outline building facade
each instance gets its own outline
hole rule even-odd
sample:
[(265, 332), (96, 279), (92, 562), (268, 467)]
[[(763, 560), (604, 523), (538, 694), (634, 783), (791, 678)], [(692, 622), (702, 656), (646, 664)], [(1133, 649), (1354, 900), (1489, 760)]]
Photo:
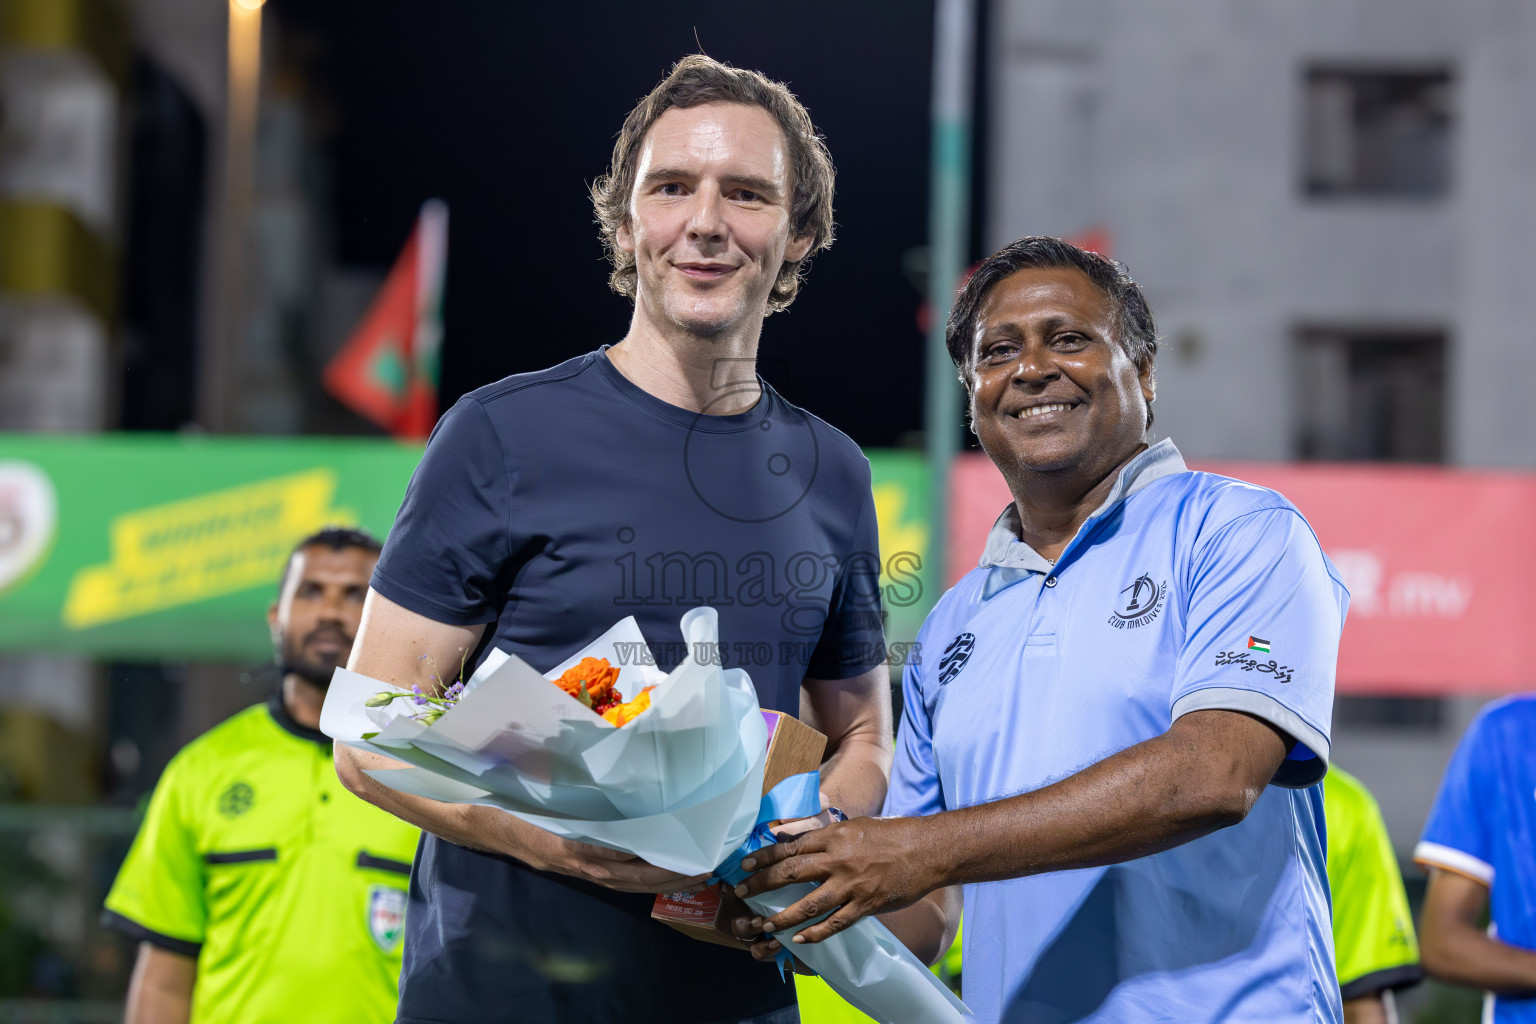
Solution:
[[(1080, 238), (1122, 260), (1146, 290), (1159, 322), (1157, 432), (1174, 438), (1191, 459), (1407, 461), (1493, 467), (1536, 468), (1536, 327), (1527, 296), (1536, 284), (1536, 120), (1527, 112), (1536, 88), (1536, 7), (1498, 0), (995, 0), (984, 37), (988, 70), (985, 250), (1028, 233)], [(1446, 760), (1482, 697), (1340, 700), (1334, 755), (1375, 790), (1404, 860), (1424, 820)]]

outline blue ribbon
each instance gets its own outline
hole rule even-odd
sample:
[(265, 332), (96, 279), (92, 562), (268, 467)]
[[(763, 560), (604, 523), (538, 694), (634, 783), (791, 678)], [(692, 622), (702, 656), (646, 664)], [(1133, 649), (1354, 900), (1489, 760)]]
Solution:
[[(762, 797), (756, 822), (751, 833), (717, 868), (712, 882), (720, 880), (734, 887), (751, 874), (741, 869), (741, 859), (777, 841), (770, 829), (770, 823), (813, 816), (821, 812), (819, 770), (787, 777)], [(775, 958), (781, 976), (792, 958), (788, 948), (782, 948)]]
[(740, 861), (752, 853), (777, 841), (770, 829), (770, 823), (814, 816), (820, 812), (819, 770), (787, 777), (762, 797), (756, 822), (751, 833), (716, 869), (716, 878), (734, 886), (744, 880), (751, 873), (741, 870)]

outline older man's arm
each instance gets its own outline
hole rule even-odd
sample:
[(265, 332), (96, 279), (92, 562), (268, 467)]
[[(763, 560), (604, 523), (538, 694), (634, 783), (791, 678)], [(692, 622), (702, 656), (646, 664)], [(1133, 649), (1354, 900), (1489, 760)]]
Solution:
[(1203, 709), (1183, 716), (1163, 735), (1125, 749), (1059, 782), (1036, 791), (982, 805), (915, 818), (862, 818), (812, 831), (756, 852), (743, 866), (757, 871), (739, 889), (744, 896), (803, 881), (823, 882), (815, 891), (763, 924), (768, 931), (790, 927), (840, 907), (829, 918), (798, 933), (793, 941), (821, 941), (862, 917), (907, 908), (941, 887), (1115, 863), (1157, 853), (1242, 821), (1284, 761), (1291, 739), (1268, 722), (1239, 712)]
[[(460, 846), (514, 858), (534, 868), (573, 876), (613, 889), (641, 892), (676, 892), (704, 880), (680, 876), (623, 853), (566, 840), (495, 808), (445, 803), (397, 792), (365, 774), (364, 770), (406, 767), (397, 761), (337, 743), (334, 760), (340, 780), (352, 793), (408, 822)], [(430, 685), (429, 666), (458, 666), (466, 651), (474, 651), (484, 627), (443, 624), (416, 614), (370, 589), (348, 668), (396, 686)]]
[[(892, 761), (892, 717), (887, 666), (882, 664), (858, 676), (840, 680), (807, 679), (803, 682), (799, 718), (828, 736), (828, 756), (820, 770), (821, 814), (785, 823), (774, 830), (781, 841), (831, 823), (828, 808), (834, 806), (851, 817), (876, 813), (884, 802)], [(728, 905), (731, 932), (748, 944), (753, 955), (760, 960), (771, 960), (781, 947), (777, 941), (762, 935), (762, 925), (744, 904)], [(939, 942), (945, 927), (941, 900), (927, 908), (914, 907), (900, 912), (917, 924), (913, 949), (923, 948), (927, 941)]]

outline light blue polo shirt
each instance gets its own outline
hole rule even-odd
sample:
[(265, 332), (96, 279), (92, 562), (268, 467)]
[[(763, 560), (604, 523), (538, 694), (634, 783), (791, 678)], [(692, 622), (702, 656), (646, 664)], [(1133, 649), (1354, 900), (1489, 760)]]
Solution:
[[(1487, 704), (1468, 729), (1449, 764), (1413, 859), (1423, 865), (1461, 874), (1489, 887), (1491, 930), (1501, 941), (1528, 950), (1536, 949), (1536, 787), (1536, 695), (1521, 694)], [(1499, 1024), (1536, 1024), (1536, 995), (1489, 997), (1483, 1020)]]
[(1147, 449), (1123, 469), (1109, 498), (1084, 524), (1053, 566), (1018, 539), (1018, 516), (1010, 504), (991, 533), (979, 565), (943, 596), (919, 633), (921, 664), (906, 666), (904, 711), (885, 814), (919, 815), (984, 803), (1044, 787), (1136, 743), (1158, 736), (1183, 714), (1208, 708), (1242, 711), (1273, 723), (1298, 742), (1244, 822), (1165, 852), (1107, 867), (1057, 872), (966, 887), (964, 997), (981, 1021), (1064, 1022), (1339, 1022), (1342, 1012), (1334, 973), (1320, 780), (1326, 771), (1336, 655), (1348, 595), (1304, 518), (1282, 495), (1240, 481), (1189, 471), (1170, 440)]

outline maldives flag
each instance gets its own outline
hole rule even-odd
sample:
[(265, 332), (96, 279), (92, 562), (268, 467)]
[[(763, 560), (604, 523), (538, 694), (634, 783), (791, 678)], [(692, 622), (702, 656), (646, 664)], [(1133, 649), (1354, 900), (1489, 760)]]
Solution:
[(325, 388), (345, 405), (401, 438), (425, 439), (436, 422), (441, 328), (441, 301), (446, 258), (448, 210), (445, 203), (434, 199), (424, 203), (414, 230), (377, 296), (346, 344), (323, 371)]

